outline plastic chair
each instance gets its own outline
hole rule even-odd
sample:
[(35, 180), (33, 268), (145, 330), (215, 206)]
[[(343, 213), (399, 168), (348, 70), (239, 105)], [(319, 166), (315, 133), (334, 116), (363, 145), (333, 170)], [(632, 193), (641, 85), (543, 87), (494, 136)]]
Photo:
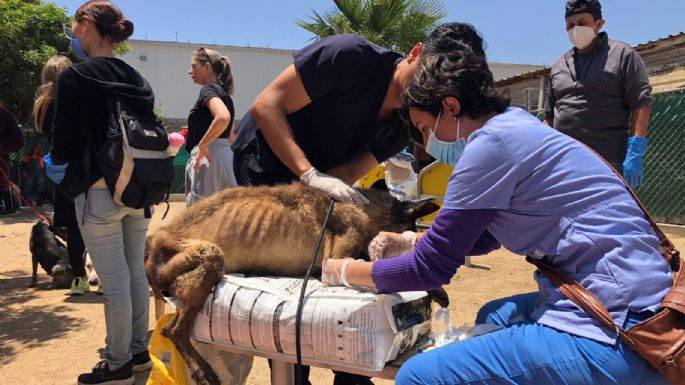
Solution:
[(372, 188), (376, 183), (381, 183), (385, 184), (385, 168), (383, 162), (375, 167), (366, 175), (357, 181), (356, 183), (360, 190), (364, 190)]
[[(449, 178), (453, 171), (454, 166), (445, 164), (439, 161), (435, 161), (419, 171), (418, 178), (418, 196), (420, 199), (430, 197), (434, 203), (442, 207)], [(427, 229), (431, 224), (438, 212), (436, 212), (420, 218), (416, 221), (417, 228)], [(465, 263), (466, 267), (479, 268), (489, 270), (491, 266), (474, 264), (469, 256), (466, 256)]]

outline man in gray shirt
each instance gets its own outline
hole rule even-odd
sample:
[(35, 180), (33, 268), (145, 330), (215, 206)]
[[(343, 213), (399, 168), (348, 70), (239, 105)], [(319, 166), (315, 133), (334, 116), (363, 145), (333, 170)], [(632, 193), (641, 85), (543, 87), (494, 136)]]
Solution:
[(644, 64), (638, 54), (628, 44), (608, 39), (607, 32), (599, 32), (605, 23), (602, 17), (600, 2), (596, 0), (568, 0), (566, 6), (566, 29), (574, 48), (564, 54), (552, 67), (545, 111), (544, 122), (591, 147), (623, 175), (633, 189), (643, 182), (643, 157), (647, 147), (647, 129), (652, 99), (651, 88)]

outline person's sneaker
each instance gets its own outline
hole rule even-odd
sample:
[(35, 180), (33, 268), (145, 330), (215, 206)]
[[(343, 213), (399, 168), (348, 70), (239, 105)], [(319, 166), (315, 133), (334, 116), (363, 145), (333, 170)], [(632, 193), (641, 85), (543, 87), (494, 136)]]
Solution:
[(142, 352), (134, 354), (130, 362), (132, 364), (132, 368), (133, 372), (141, 372), (149, 370), (152, 368), (153, 364), (150, 358), (149, 351), (145, 350)]
[(71, 286), (70, 295), (74, 296), (75, 295), (82, 295), (86, 292), (90, 290), (87, 278), (79, 277), (75, 277), (72, 282)]
[(103, 360), (94, 367), (91, 373), (87, 373), (79, 375), (78, 380), (78, 385), (135, 385), (135, 378), (133, 373), (131, 360), (120, 368), (115, 370), (110, 370), (108, 364)]

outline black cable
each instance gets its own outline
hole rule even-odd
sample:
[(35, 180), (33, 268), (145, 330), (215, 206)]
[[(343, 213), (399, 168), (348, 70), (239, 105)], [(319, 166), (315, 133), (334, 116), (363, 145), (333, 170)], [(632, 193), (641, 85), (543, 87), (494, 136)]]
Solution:
[(296, 334), (295, 338), (296, 346), (296, 381), (297, 385), (303, 385), (303, 383), (301, 341), (300, 334), (302, 313), (305, 293), (310, 274), (316, 260), (316, 257), (320, 248), (327, 223), (334, 206), (335, 202), (333, 198), (329, 198), (329, 204), (327, 212), (323, 222), (319, 236), (308, 268), (303, 281), (296, 314), (296, 319), (295, 330)]

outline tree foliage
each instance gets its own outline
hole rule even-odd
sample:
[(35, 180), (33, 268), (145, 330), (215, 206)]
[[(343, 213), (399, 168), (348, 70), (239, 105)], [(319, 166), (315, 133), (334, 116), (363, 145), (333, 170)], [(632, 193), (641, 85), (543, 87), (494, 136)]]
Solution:
[(42, 67), (48, 58), (58, 53), (65, 53), (69, 51), (69, 43), (62, 31), (62, 25), (69, 21), (66, 9), (58, 7), (51, 3), (45, 4), (38, 0), (1, 0), (0, 5), (0, 71), (0, 100), (4, 101), (5, 106), (14, 114), (20, 122), (29, 120), (32, 105), (35, 91), (40, 82), (40, 74)]
[(408, 53), (415, 43), (423, 41), (426, 37), (436, 26), (439, 20), (446, 16), (445, 8), (440, 0), (334, 0), (335, 7), (322, 14), (313, 9), (308, 21), (300, 19), (296, 21), (298, 25), (316, 35), (314, 39), (338, 34), (353, 33), (361, 35), (375, 43), (401, 53)]

